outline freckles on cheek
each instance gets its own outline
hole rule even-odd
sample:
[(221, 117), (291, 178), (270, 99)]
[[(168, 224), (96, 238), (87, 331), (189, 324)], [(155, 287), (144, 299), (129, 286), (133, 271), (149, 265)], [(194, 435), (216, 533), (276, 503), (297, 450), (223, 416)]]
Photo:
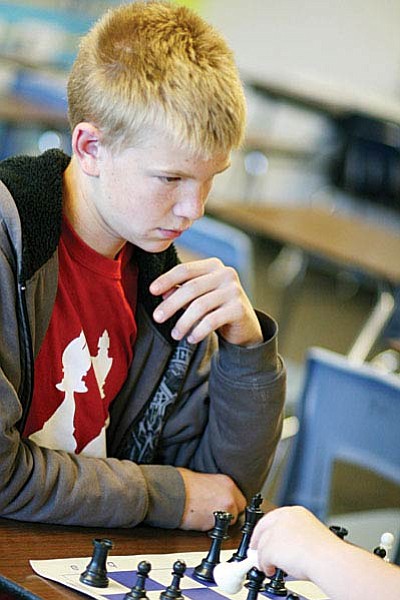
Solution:
[(167, 212), (176, 204), (176, 194), (174, 190), (168, 189), (169, 190), (162, 189), (164, 190), (159, 190), (157, 194), (153, 196), (153, 202), (154, 206), (160, 210)]

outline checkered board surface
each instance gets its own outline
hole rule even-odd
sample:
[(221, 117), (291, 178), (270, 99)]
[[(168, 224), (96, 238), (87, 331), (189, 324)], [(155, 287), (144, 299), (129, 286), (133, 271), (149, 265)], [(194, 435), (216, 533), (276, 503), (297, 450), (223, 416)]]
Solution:
[[(125, 596), (136, 583), (136, 567), (141, 560), (148, 560), (152, 566), (146, 585), (146, 594), (150, 600), (159, 600), (160, 593), (172, 582), (172, 566), (177, 559), (185, 561), (187, 569), (181, 583), (182, 594), (188, 600), (246, 600), (248, 591), (245, 587), (237, 594), (231, 596), (223, 592), (214, 584), (200, 583), (193, 578), (193, 570), (205, 556), (204, 552), (184, 552), (173, 554), (158, 554), (123, 556), (108, 556), (107, 569), (109, 584), (107, 588), (94, 588), (79, 582), (79, 574), (83, 572), (90, 561), (90, 557), (80, 558), (30, 561), (32, 568), (38, 575), (52, 580), (98, 600), (123, 600)], [(330, 600), (317, 586), (310, 582), (294, 580), (289, 577), (285, 580), (287, 589), (298, 594), (301, 600)], [(221, 554), (221, 561), (226, 561), (232, 556), (233, 550), (223, 550)], [(265, 593), (261, 593), (258, 599), (263, 600), (272, 599), (277, 600), (278, 596)]]

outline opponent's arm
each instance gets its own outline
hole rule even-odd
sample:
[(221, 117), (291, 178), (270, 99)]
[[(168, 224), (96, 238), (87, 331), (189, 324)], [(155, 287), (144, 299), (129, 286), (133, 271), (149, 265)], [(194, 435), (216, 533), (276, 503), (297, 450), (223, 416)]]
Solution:
[(336, 536), (305, 508), (296, 506), (279, 508), (270, 512), (259, 521), (252, 536), (250, 547), (258, 551), (258, 566), (268, 575), (272, 575), (276, 566), (281, 568), (297, 579), (309, 579), (317, 585), (333, 600), (374, 600), (383, 596), (388, 600), (400, 600), (400, 568), (386, 563), (375, 555), (341, 540)]

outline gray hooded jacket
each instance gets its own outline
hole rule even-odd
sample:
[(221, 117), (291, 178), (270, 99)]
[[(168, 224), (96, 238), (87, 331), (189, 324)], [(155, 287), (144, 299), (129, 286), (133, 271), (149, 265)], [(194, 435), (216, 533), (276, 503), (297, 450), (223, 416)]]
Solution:
[(276, 346), (276, 324), (267, 316), (258, 314), (266, 342), (256, 348), (243, 348), (232, 345), (214, 335), (192, 348), (189, 365), (181, 376), (176, 403), (165, 412), (160, 435), (150, 464), (139, 464), (127, 459), (132, 432), (138, 431), (146, 414), (146, 406), (155, 396), (167, 374), (176, 345), (169, 334), (174, 320), (156, 326), (151, 315), (159, 300), (148, 293), (149, 284), (160, 274), (171, 268), (178, 260), (173, 247), (157, 255), (135, 249), (139, 270), (137, 319), (138, 333), (134, 359), (124, 386), (111, 405), (108, 433), (108, 459), (92, 458), (44, 448), (21, 436), (33, 389), (33, 365), (48, 327), (57, 291), (58, 263), (57, 248), (61, 230), (62, 208), (62, 175), (70, 160), (63, 152), (51, 150), (38, 157), (16, 157), (0, 163), (0, 450), (0, 515), (7, 518), (73, 525), (131, 527), (141, 522), (162, 527), (178, 527), (181, 521), (185, 500), (183, 480), (175, 467), (182, 466), (199, 472), (222, 473), (230, 475), (247, 497), (258, 491), (268, 472), (281, 429), (285, 374)]

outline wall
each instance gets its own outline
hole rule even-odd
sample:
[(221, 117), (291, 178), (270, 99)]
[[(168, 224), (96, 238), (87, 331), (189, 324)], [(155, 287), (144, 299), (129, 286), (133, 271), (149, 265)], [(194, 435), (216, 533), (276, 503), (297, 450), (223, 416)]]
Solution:
[(329, 82), (343, 86), (400, 98), (400, 0), (202, 0), (201, 13), (221, 30), (229, 40), (236, 54), (238, 62), (244, 72), (286, 80), (302, 77), (315, 81)]

